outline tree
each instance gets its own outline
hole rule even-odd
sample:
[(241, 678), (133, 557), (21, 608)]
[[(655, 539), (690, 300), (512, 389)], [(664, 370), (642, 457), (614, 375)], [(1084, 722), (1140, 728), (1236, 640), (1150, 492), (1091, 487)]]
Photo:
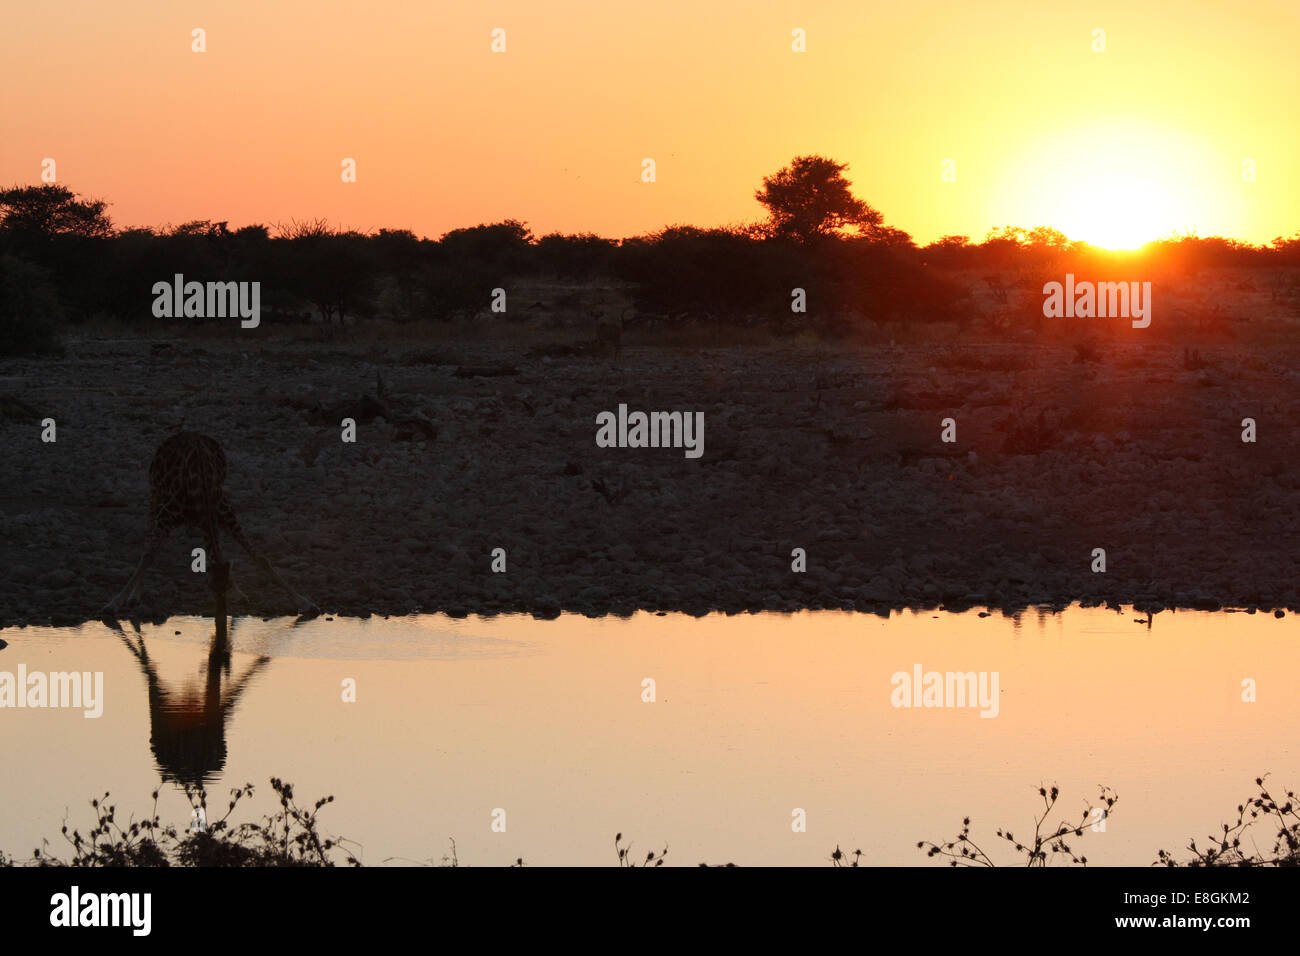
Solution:
[(772, 235), (804, 242), (836, 233), (845, 228), (855, 228), (869, 236), (872, 230), (882, 226), (883, 216), (863, 201), (853, 197), (850, 190), (851, 184), (843, 174), (848, 165), (820, 156), (813, 155), (795, 158), (789, 166), (764, 179), (762, 188), (755, 192), (755, 198), (769, 210), (769, 230)]
[(890, 246), (915, 248), (915, 243), (911, 235), (905, 231), (897, 228), (885, 225), (872, 225), (863, 230), (864, 235), (870, 242)]
[(988, 245), (1012, 243), (1019, 247), (1029, 244), (1029, 232), (1024, 227), (1014, 226), (1004, 226), (991, 228), (987, 234), (983, 244)]
[(1069, 252), (1073, 250), (1077, 244), (1072, 241), (1062, 232), (1054, 228), (1045, 226), (1038, 226), (1029, 231), (1026, 238), (1029, 245), (1033, 247), (1046, 248), (1054, 251)]
[(377, 311), (388, 317), (403, 321), (415, 319), (418, 314), (418, 279), (422, 265), (428, 257), (425, 252), (434, 244), (420, 239), (409, 229), (381, 229), (369, 239), (373, 249), (372, 257), (380, 274), (378, 285)]
[(290, 288), (314, 305), (328, 324), (336, 318), (341, 328), (349, 315), (356, 317), (371, 300), (375, 289), (377, 268), (367, 236), (353, 230), (321, 236), (290, 240), (293, 269)]
[(208, 220), (192, 220), (170, 229), (168, 234), (172, 236), (187, 236), (223, 238), (230, 234), (227, 221), (215, 222)]
[(291, 219), (287, 224), (279, 223), (275, 225), (278, 239), (317, 241), (337, 234), (326, 218), (317, 218), (310, 220), (303, 220)]
[(33, 264), (6, 254), (0, 254), (0, 356), (58, 354), (62, 352), (56, 329), (62, 318), (62, 306), (46, 271)]
[(969, 253), (977, 247), (972, 245), (969, 235), (947, 235), (933, 241), (922, 249), (924, 262), (931, 263), (947, 267), (954, 267), (963, 262), (969, 262), (974, 258)]
[(40, 186), (14, 187), (0, 191), (0, 230), (33, 237), (47, 237), (65, 235), (83, 238), (104, 238), (112, 234), (112, 224), (105, 212), (108, 204), (101, 200), (80, 199), (73, 191), (62, 185), (45, 184)]
[(531, 231), (526, 224), (514, 219), (507, 219), (502, 222), (455, 229), (444, 234), (438, 242), (440, 249), (458, 258), (503, 264), (513, 267), (519, 264), (533, 239)]

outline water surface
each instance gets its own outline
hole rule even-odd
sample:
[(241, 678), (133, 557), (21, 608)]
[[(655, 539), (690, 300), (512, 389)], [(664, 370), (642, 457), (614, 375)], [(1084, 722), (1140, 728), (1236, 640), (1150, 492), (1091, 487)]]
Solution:
[[(73, 629), (31, 628), (1, 630), (0, 671), (103, 671), (103, 716), (87, 720), (79, 710), (0, 709), (0, 849), (24, 856), (68, 820), (85, 828), (89, 798), (112, 790), (121, 818), (147, 813), (161, 773), (204, 780), (222, 807), (227, 789), (251, 781), (260, 791), (244, 817), (271, 809), (268, 777), (289, 779), (303, 799), (333, 793), (337, 800), (321, 814), (326, 829), (361, 842), (364, 862), (439, 860), (454, 837), (462, 864), (612, 864), (614, 833), (621, 831), (642, 851), (669, 845), (669, 863), (822, 864), (835, 845), (862, 849), (870, 864), (932, 865), (915, 843), (953, 837), (966, 814), (991, 853), (997, 826), (1031, 832), (1039, 783), (1059, 783), (1071, 819), (1107, 783), (1121, 798), (1104, 832), (1087, 834), (1081, 848), (1095, 864), (1144, 864), (1216, 829), (1266, 771), (1279, 790), (1300, 785), (1295, 729), (1300, 720), (1300, 650), (1295, 619), (1261, 614), (1163, 613), (1147, 628), (1132, 611), (1072, 608), (1063, 613), (1005, 617), (919, 611), (889, 618), (837, 612), (694, 617), (640, 614), (628, 619), (496, 617), (235, 622), (229, 671), (209, 664), (213, 620), (186, 617), (120, 634), (97, 622)], [(891, 705), (892, 674), (923, 670), (998, 672), (998, 714), (990, 720), (971, 708), (899, 708)], [(159, 802), (164, 820), (185, 823), (190, 805), (170, 780)], [(1256, 681), (1257, 702), (1242, 701), (1242, 680)], [(807, 832), (792, 831), (794, 810), (806, 811)], [(497, 808), (505, 809), (506, 833), (491, 831)], [(655, 681), (655, 702), (643, 701), (645, 679)], [(347, 680), (355, 681), (356, 703), (342, 700)]]

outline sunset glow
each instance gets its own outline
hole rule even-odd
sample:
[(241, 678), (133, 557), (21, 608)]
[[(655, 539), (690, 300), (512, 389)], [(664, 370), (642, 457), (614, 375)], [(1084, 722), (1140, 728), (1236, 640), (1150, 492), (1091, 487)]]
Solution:
[[(1159, 2), (1099, 3), (1082, 13), (1052, 5), (1000, 2), (965, 7), (924, 1), (890, 9), (836, 2), (805, 9), (758, 9), (735, 0), (702, 5), (671, 3), (640, 9), (635, 19), (591, 0), (491, 6), (388, 2), (362, 15), (351, 3), (236, 2), (194, 10), (128, 0), (117, 4), (26, 4), (10, 9), (0, 45), (5, 131), (0, 141), (0, 183), (38, 183), (43, 158), (57, 159), (59, 183), (110, 201), (117, 225), (159, 225), (206, 217), (243, 224), (319, 215), (350, 228), (406, 227), (433, 237), (451, 228), (514, 217), (535, 229), (628, 236), (682, 221), (704, 226), (758, 219), (753, 193), (761, 178), (796, 155), (814, 151), (847, 162), (856, 193), (921, 243), (951, 233), (981, 238), (996, 225), (1055, 226), (1074, 238), (1121, 248), (1187, 228), (1261, 243), (1292, 231), (1300, 209), (1300, 125), (1293, 121), (1299, 80), (1293, 65), (1300, 10), (1291, 0), (1199, 4), (1184, 15)], [(357, 159), (357, 183), (340, 183), (340, 162)], [(656, 159), (657, 182), (640, 182), (640, 162)], [(191, 30), (206, 29), (207, 52), (191, 52)], [(506, 53), (491, 52), (491, 30), (506, 29)], [(794, 29), (806, 31), (807, 52), (791, 52)], [(940, 178), (945, 159), (955, 160), (955, 181)], [(1094, 51), (1096, 29), (1105, 30), (1105, 51)], [(1254, 182), (1242, 181), (1248, 158), (1257, 170)]]

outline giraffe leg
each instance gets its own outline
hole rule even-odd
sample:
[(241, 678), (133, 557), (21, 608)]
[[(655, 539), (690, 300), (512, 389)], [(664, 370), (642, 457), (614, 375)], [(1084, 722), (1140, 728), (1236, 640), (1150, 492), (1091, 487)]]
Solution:
[(225, 573), (228, 592), (232, 593), (242, 601), (247, 602), (247, 596), (242, 590), (236, 580), (233, 573), (234, 565), (233, 561), (227, 560)]
[(229, 564), (223, 557), (220, 540), (220, 522), (218, 516), (214, 516), (203, 523), (202, 531), (204, 538), (209, 588), (216, 594), (225, 595), (229, 584)]
[(102, 609), (102, 613), (114, 612), (124, 604), (130, 604), (138, 600), (141, 580), (144, 573), (152, 564), (159, 548), (171, 530), (170, 525), (155, 521), (151, 522), (145, 551), (131, 577), (121, 591)]
[(318, 606), (307, 597), (299, 593), (289, 585), (270, 563), (268, 559), (256, 549), (246, 535), (228, 502), (223, 498), (217, 513), (221, 527), (227, 530), (241, 547), (276, 584), (287, 593), (294, 602), (296, 610), (316, 613), (320, 612)]

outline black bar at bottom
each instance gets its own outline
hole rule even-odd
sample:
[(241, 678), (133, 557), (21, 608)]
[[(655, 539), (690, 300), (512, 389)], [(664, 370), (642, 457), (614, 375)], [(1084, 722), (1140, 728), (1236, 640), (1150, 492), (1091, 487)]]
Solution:
[[(858, 875), (827, 869), (669, 869), (609, 878), (607, 868), (525, 868), (518, 870), (464, 868), (272, 869), (82, 869), (21, 867), (0, 870), (0, 911), (6, 943), (27, 939), (110, 941), (128, 946), (149, 941), (214, 945), (283, 941), (335, 945), (348, 938), (377, 943), (395, 936), (447, 943), (467, 931), (489, 945), (554, 939), (649, 946), (678, 939), (738, 941), (784, 934), (841, 943), (869, 940), (884, 932), (914, 936), (919, 942), (1110, 937), (1183, 942), (1194, 936), (1229, 945), (1256, 931), (1285, 932), (1289, 905), (1299, 888), (1293, 872), (1274, 869), (1060, 868), (1048, 869), (860, 868)], [(71, 925), (92, 921), (119, 925)]]

